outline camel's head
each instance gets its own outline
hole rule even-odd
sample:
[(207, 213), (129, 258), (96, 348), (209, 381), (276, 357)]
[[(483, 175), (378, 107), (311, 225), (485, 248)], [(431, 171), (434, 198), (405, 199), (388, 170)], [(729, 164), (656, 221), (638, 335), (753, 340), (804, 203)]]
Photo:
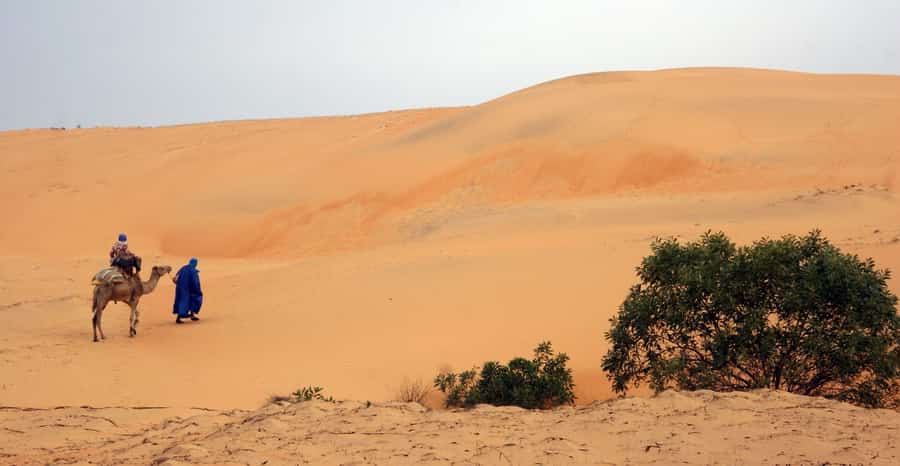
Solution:
[(165, 275), (171, 272), (172, 271), (172, 267), (167, 265), (162, 265), (160, 266), (154, 266), (152, 270), (152, 273), (156, 275), (161, 276)]

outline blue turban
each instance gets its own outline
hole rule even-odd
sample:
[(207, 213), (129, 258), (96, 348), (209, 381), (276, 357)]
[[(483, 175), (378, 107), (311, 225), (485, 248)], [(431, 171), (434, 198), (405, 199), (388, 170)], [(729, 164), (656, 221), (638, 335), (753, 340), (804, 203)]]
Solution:
[(198, 263), (198, 259), (196, 258), (192, 258), (189, 260), (189, 264), (192, 268), (196, 268), (196, 267)]
[(125, 233), (120, 233), (118, 237), (118, 241), (123, 242), (127, 242), (127, 237)]

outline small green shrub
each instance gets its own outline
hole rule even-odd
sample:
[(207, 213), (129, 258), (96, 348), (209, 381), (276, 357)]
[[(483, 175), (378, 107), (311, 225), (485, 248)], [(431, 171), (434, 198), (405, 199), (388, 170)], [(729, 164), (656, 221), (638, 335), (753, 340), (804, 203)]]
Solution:
[(445, 372), (438, 375), (434, 381), (434, 386), (446, 395), (445, 406), (450, 407), (461, 407), (474, 405), (476, 396), (477, 367), (458, 374), (450, 372)]
[(531, 409), (545, 409), (566, 404), (574, 404), (573, 382), (570, 369), (565, 366), (569, 358), (564, 352), (555, 356), (550, 342), (542, 342), (534, 351), (534, 358), (530, 360), (521, 357), (512, 359), (507, 366), (494, 361), (485, 362), (480, 372), (476, 368), (456, 374), (451, 372), (440, 373), (434, 380), (434, 386), (447, 396), (445, 403), (446, 407), (470, 407), (476, 404), (483, 403), (501, 406), (511, 405)]
[(324, 390), (322, 387), (312, 386), (307, 386), (299, 389), (289, 395), (273, 395), (268, 398), (268, 404), (281, 403), (297, 403), (307, 401), (318, 400), (332, 402), (336, 401), (332, 398), (334, 397), (324, 395)]
[(333, 397), (324, 395), (323, 388), (316, 386), (307, 386), (299, 389), (293, 393), (294, 401), (299, 402), (317, 400), (332, 402), (334, 402)]

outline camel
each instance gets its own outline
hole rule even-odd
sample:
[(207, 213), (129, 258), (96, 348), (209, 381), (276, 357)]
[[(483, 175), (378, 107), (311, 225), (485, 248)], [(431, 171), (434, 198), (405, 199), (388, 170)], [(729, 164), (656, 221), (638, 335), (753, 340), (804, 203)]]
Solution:
[(137, 307), (141, 297), (154, 291), (160, 278), (164, 275), (170, 273), (172, 269), (169, 265), (153, 266), (150, 279), (145, 282), (141, 281), (139, 275), (120, 283), (111, 283), (95, 278), (93, 282), (94, 286), (92, 316), (93, 332), (93, 341), (97, 342), (105, 339), (101, 325), (103, 311), (110, 301), (118, 302), (123, 301), (131, 307), (129, 336), (134, 337), (137, 333), (136, 329), (139, 319), (139, 312)]

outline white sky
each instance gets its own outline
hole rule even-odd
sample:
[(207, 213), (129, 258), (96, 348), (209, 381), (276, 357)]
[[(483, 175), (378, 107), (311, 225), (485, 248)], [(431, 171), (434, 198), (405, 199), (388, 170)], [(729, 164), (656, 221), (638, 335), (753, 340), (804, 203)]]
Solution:
[(475, 104), (542, 81), (584, 72), (693, 66), (744, 66), (820, 72), (900, 74), (900, 0), (438, 0), (205, 1), (195, 0), (0, 0), (0, 130), (52, 126), (145, 126), (223, 120), (359, 113), (403, 108)]

